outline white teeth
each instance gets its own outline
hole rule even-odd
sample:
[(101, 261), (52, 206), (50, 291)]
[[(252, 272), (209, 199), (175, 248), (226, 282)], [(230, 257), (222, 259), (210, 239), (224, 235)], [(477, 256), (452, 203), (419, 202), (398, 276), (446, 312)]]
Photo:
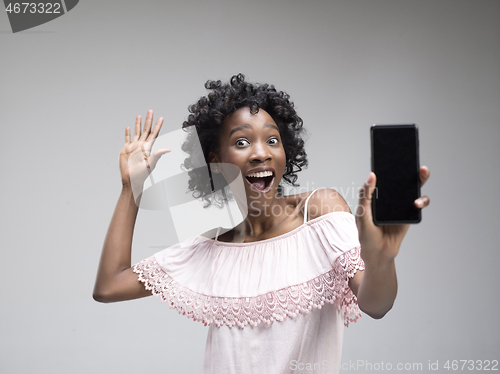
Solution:
[(247, 174), (247, 177), (256, 177), (260, 178), (270, 176), (271, 176), (274, 174), (270, 171), (266, 171), (262, 172), (252, 173)]

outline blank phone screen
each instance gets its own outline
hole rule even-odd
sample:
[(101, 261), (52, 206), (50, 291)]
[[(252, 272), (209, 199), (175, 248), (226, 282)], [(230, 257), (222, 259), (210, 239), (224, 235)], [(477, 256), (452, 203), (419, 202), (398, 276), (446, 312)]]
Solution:
[(418, 223), (421, 219), (421, 210), (414, 206), (414, 202), (420, 195), (419, 166), (418, 137), (418, 131), (415, 125), (374, 125), (371, 129), (372, 159), (372, 170), (376, 175), (377, 179), (376, 188), (373, 195), (373, 215), (375, 224), (389, 224)]

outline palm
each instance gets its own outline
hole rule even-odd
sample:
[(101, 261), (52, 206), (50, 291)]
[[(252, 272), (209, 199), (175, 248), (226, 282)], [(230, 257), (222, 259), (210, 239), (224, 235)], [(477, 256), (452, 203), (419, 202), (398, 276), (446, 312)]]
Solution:
[(125, 144), (120, 153), (120, 168), (122, 179), (128, 180), (131, 183), (137, 182), (142, 183), (147, 177), (151, 171), (148, 168), (148, 163), (147, 159), (150, 154), (150, 149), (147, 149), (148, 143), (144, 141), (138, 141), (130, 144)]
[(370, 249), (375, 252), (384, 257), (393, 258), (397, 255), (401, 243), (405, 235), (409, 228), (409, 225), (384, 225), (378, 226), (374, 225), (366, 231), (360, 232), (360, 242), (368, 243), (361, 247), (364, 249)]

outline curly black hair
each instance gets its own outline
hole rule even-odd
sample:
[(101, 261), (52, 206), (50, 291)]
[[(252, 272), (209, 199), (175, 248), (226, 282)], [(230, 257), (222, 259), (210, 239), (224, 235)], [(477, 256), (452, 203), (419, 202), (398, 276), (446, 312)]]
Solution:
[[(231, 77), (230, 82), (222, 84), (220, 80), (216, 81), (208, 80), (204, 87), (211, 91), (207, 96), (203, 96), (194, 104), (188, 107), (190, 114), (182, 126), (185, 131), (195, 128), (197, 134), (191, 131), (182, 147), (183, 151), (189, 154), (183, 165), (183, 169), (188, 171), (189, 179), (189, 188), (195, 198), (202, 198), (208, 203), (206, 207), (211, 205), (210, 197), (214, 190), (214, 186), (228, 184), (224, 181), (217, 181), (217, 178), (223, 178), (221, 174), (210, 173), (209, 178), (203, 177), (197, 167), (202, 156), (205, 163), (209, 163), (209, 152), (217, 153), (220, 148), (220, 134), (222, 130), (222, 125), (226, 117), (242, 107), (249, 107), (252, 114), (256, 114), (261, 109), (265, 110), (271, 116), (278, 126), (286, 157), (286, 167), (282, 179), (292, 186), (300, 186), (296, 182), (298, 178), (297, 173), (308, 165), (302, 134), (304, 132), (302, 119), (298, 116), (294, 108), (294, 104), (289, 100), (289, 95), (282, 91), (277, 91), (273, 85), (246, 82), (243, 73)], [(203, 155), (197, 154), (194, 139), (196, 135), (199, 139)], [(214, 201), (219, 207), (223, 207), (223, 200), (220, 196)], [(283, 187), (280, 183), (278, 193), (283, 194)]]

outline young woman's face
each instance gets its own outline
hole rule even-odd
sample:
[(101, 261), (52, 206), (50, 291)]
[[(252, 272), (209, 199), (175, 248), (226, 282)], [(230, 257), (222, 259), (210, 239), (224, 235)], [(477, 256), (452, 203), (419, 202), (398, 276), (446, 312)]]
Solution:
[(251, 114), (248, 106), (239, 109), (227, 117), (224, 122), (220, 138), (220, 150), (217, 158), (218, 162), (234, 164), (239, 167), (244, 178), (248, 197), (258, 198), (262, 196), (270, 197), (275, 195), (286, 167), (286, 157), (278, 127), (272, 117), (265, 111), (261, 109), (255, 114)]

